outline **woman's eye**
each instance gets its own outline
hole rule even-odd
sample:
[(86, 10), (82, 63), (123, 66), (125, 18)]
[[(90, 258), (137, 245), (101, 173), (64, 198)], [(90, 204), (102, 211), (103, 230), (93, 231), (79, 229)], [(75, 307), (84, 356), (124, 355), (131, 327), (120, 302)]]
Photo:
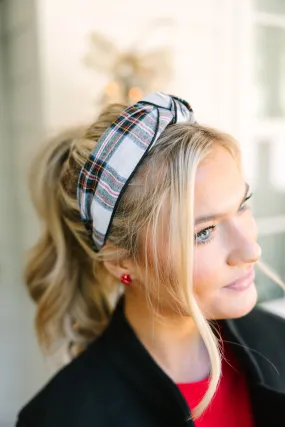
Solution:
[(208, 243), (210, 242), (212, 238), (212, 234), (216, 227), (216, 226), (213, 225), (204, 229), (195, 235), (195, 242), (198, 243)]
[(243, 211), (249, 208), (249, 205), (247, 204), (248, 200), (252, 197), (253, 194), (252, 193), (248, 196), (247, 196), (242, 205), (240, 206), (239, 211)]

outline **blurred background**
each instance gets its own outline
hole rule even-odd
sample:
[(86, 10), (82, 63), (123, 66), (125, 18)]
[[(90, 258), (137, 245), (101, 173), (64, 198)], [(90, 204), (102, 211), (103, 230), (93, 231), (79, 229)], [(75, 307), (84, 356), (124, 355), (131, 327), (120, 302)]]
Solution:
[[(147, 0), (135, 4), (130, 0), (83, 0), (0, 0), (0, 287), (0, 427), (13, 427), (17, 411), (44, 383), (52, 373), (40, 352), (33, 329), (34, 308), (25, 291), (22, 276), (24, 254), (37, 237), (38, 224), (29, 199), (26, 176), (31, 157), (39, 145), (47, 138), (67, 126), (86, 124), (95, 118), (102, 105), (111, 100), (123, 100), (131, 103), (153, 89), (176, 94), (190, 101), (195, 110), (198, 121), (228, 131), (239, 139), (244, 153), (245, 170), (254, 192), (253, 208), (258, 221), (264, 260), (273, 267), (281, 277), (285, 277), (285, 21), (285, 0), (178, 0), (171, 2)], [(257, 277), (260, 300), (273, 310), (285, 315), (282, 291), (259, 273)]]

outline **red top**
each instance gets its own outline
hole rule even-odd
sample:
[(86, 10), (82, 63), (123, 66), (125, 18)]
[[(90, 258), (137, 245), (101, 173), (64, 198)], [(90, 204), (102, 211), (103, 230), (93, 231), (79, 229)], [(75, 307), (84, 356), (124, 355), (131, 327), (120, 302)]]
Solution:
[[(219, 387), (212, 401), (201, 417), (195, 420), (195, 427), (254, 427), (251, 405), (245, 376), (240, 370), (237, 362), (227, 347), (225, 349), (225, 358), (222, 363), (222, 375)], [(178, 384), (180, 390), (190, 408), (194, 408), (200, 401), (207, 389), (208, 383), (208, 379), (194, 383)]]

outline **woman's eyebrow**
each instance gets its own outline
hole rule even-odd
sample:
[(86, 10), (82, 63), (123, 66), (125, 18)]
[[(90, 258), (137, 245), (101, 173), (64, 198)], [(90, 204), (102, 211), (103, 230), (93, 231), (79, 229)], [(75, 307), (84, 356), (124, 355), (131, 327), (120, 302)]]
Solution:
[[(224, 217), (228, 214), (226, 213), (217, 213), (215, 214), (211, 214), (198, 217), (195, 221), (195, 226), (202, 223), (211, 221), (216, 220), (220, 218)], [(247, 197), (248, 193), (250, 188), (248, 183), (246, 183), (245, 186), (245, 192), (240, 204), (239, 207), (240, 208), (244, 202)]]

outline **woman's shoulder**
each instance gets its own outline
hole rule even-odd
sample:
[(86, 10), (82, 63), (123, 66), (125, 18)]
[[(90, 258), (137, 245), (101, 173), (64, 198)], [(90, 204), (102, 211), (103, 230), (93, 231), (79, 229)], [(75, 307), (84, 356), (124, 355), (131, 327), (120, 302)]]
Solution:
[(69, 427), (81, 425), (78, 419), (84, 414), (86, 427), (90, 416), (90, 425), (95, 412), (98, 427), (101, 426), (100, 419), (106, 419), (106, 413), (102, 414), (103, 407), (102, 403), (112, 402), (112, 396), (113, 384), (118, 382), (118, 375), (114, 366), (109, 359), (107, 350), (103, 339), (99, 338), (99, 340), (93, 343), (81, 354), (57, 373), (31, 400), (20, 412), (17, 426), (22, 427), (68, 426)]
[(252, 370), (256, 373), (259, 382), (274, 390), (285, 393), (285, 320), (284, 318), (261, 307), (258, 306), (247, 315), (241, 318), (233, 320), (227, 322), (228, 328), (238, 345), (236, 350), (241, 355), (241, 352), (247, 353), (249, 357), (247, 359), (250, 363)]
[(227, 321), (231, 329), (232, 329), (241, 337), (241, 341), (248, 343), (254, 347), (254, 344), (260, 344), (267, 349), (269, 345), (274, 350), (277, 346), (280, 351), (283, 346), (284, 355), (285, 357), (285, 340), (280, 340), (281, 336), (285, 338), (285, 318), (278, 315), (260, 306), (256, 306), (250, 313), (243, 317), (233, 320)]

